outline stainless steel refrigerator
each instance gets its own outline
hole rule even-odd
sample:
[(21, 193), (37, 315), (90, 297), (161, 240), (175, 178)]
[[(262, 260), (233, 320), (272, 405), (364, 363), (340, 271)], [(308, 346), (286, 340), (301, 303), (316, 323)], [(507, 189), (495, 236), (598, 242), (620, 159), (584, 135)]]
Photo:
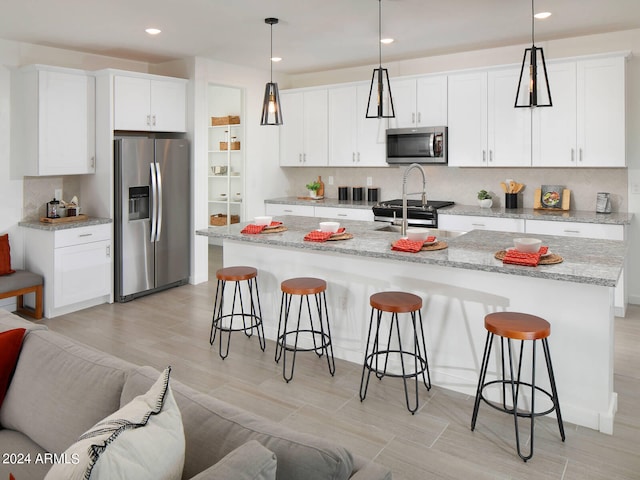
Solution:
[(115, 292), (116, 301), (123, 302), (163, 289), (188, 283), (190, 255), (190, 190), (189, 145), (187, 139), (138, 136), (116, 136), (114, 141), (115, 179)]

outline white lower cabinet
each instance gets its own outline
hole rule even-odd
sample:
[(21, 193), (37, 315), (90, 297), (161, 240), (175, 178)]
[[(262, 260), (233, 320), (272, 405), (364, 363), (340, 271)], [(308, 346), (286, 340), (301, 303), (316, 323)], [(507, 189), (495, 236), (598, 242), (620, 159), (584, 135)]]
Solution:
[(467, 232), (473, 230), (491, 230), (509, 232), (525, 232), (525, 223), (524, 219), (504, 218), (476, 216), (438, 214), (438, 229)]
[[(537, 220), (526, 220), (526, 234), (538, 234), (600, 239), (624, 241), (626, 237), (626, 229), (624, 225), (597, 224), (577, 222), (564, 222)], [(626, 269), (622, 270), (618, 284), (615, 290), (614, 306), (616, 316), (624, 317), (626, 313), (626, 307), (628, 303), (628, 296), (626, 286)]]
[(372, 209), (347, 208), (337, 207), (327, 207), (315, 206), (315, 217), (321, 217), (339, 219), (349, 220), (374, 221), (374, 215)]
[(265, 203), (265, 214), (273, 216), (291, 215), (340, 219), (349, 220), (373, 221), (374, 217), (372, 209), (368, 208), (364, 209), (359, 208), (331, 207), (306, 205), (288, 204), (279, 204)]
[(112, 264), (111, 260), (112, 242), (111, 224), (104, 224), (54, 231), (41, 230), (28, 228), (25, 232), (25, 263), (28, 270), (41, 274), (44, 278), (44, 316), (50, 318), (111, 301), (112, 289)]
[(309, 205), (277, 204), (273, 204), (269, 203), (265, 205), (265, 214), (273, 216), (292, 215), (314, 217), (314, 207)]

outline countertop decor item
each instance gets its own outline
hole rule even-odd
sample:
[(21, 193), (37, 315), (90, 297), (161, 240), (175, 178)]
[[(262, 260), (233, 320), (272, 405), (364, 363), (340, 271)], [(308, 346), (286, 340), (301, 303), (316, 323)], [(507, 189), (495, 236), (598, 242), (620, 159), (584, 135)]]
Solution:
[(560, 185), (542, 185), (541, 188), (537, 189), (534, 194), (534, 209), (542, 209), (568, 211), (570, 207), (570, 190)]
[[(540, 107), (552, 107), (552, 101), (544, 55), (543, 48), (535, 46), (534, 35), (535, 31), (534, 26), (535, 22), (534, 11), (534, 0), (531, 0), (531, 33), (532, 47), (525, 49), (522, 63), (514, 107), (517, 108)], [(540, 76), (537, 75), (540, 68), (542, 71)], [(527, 68), (524, 67), (528, 64)]]
[(273, 53), (273, 25), (279, 22), (278, 18), (270, 18), (265, 18), (265, 23), (270, 25), (271, 37), (270, 46), (271, 44), (270, 69), (270, 81), (266, 84), (261, 117), (261, 125), (281, 125), (283, 122), (282, 118), (281, 105), (277, 83), (273, 83), (273, 64), (274, 60)]
[(478, 192), (477, 197), (481, 208), (491, 208), (493, 201), (492, 203), (492, 198), (490, 194), (485, 190), (483, 189)]
[(378, 43), (379, 57), (379, 67), (374, 69), (373, 71), (367, 107), (366, 118), (395, 118), (395, 114), (390, 86), (388, 71), (386, 68), (382, 68), (381, 63), (381, 49), (382, 43), (381, 30), (381, 0), (379, 0), (378, 23), (378, 27), (379, 39)]

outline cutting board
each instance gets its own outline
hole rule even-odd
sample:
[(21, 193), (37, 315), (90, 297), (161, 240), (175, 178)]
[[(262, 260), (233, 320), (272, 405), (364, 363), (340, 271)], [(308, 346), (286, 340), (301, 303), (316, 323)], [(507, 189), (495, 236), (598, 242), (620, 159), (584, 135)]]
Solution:
[(70, 222), (85, 221), (88, 219), (88, 216), (84, 214), (79, 214), (81, 215), (74, 216), (55, 218), (51, 218), (41, 217), (39, 222), (45, 223), (54, 224)]

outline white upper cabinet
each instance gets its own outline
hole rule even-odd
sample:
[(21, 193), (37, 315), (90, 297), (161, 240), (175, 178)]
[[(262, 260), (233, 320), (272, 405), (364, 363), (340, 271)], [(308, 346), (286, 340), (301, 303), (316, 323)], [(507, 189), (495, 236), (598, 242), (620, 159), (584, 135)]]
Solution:
[(114, 80), (114, 130), (184, 132), (186, 131), (186, 80), (174, 78), (153, 76), (154, 77), (115, 75)]
[(366, 113), (369, 91), (369, 84), (363, 84), (332, 88), (328, 91), (329, 106), (329, 165), (340, 166), (387, 166), (385, 150), (386, 134), (386, 123), (384, 119), (366, 118)]
[(321, 89), (293, 92), (282, 92), (280, 96), (283, 116), (283, 124), (280, 128), (280, 166), (326, 166), (328, 162), (328, 92), (326, 88)]
[(519, 72), (519, 68), (513, 67), (483, 72), (477, 72), (449, 75), (448, 101), (449, 117), (448, 140), (449, 166), (488, 166), (501, 167), (530, 165), (530, 109), (514, 109)]
[(487, 145), (487, 72), (473, 72), (448, 75), (448, 165), (453, 166), (486, 166), (488, 158)]
[(95, 78), (84, 71), (36, 65), (22, 68), (12, 72), (12, 95), (11, 99), (12, 129), (12, 164), (16, 174), (32, 176), (82, 174), (93, 173), (95, 169)]
[(514, 107), (520, 68), (508, 68), (489, 71), (487, 80), (488, 90), (488, 137), (487, 141), (488, 151), (487, 165), (491, 167), (522, 166), (531, 166), (531, 110), (527, 108), (518, 108)]
[(553, 63), (547, 66), (553, 102), (553, 106), (549, 108), (539, 108), (532, 111), (534, 148), (532, 165), (551, 167), (626, 167), (625, 142), (625, 58), (620, 56)]
[(547, 67), (553, 107), (535, 108), (532, 112), (533, 143), (532, 160), (532, 166), (551, 167), (568, 167), (576, 165), (576, 111), (576, 63), (572, 62), (548, 63)]
[(407, 128), (425, 126), (447, 126), (447, 75), (434, 75), (408, 79), (391, 79), (391, 90), (396, 118), (389, 119), (389, 128)]
[(577, 165), (588, 167), (626, 167), (625, 134), (625, 59), (622, 55), (616, 57), (583, 60), (577, 61)]

